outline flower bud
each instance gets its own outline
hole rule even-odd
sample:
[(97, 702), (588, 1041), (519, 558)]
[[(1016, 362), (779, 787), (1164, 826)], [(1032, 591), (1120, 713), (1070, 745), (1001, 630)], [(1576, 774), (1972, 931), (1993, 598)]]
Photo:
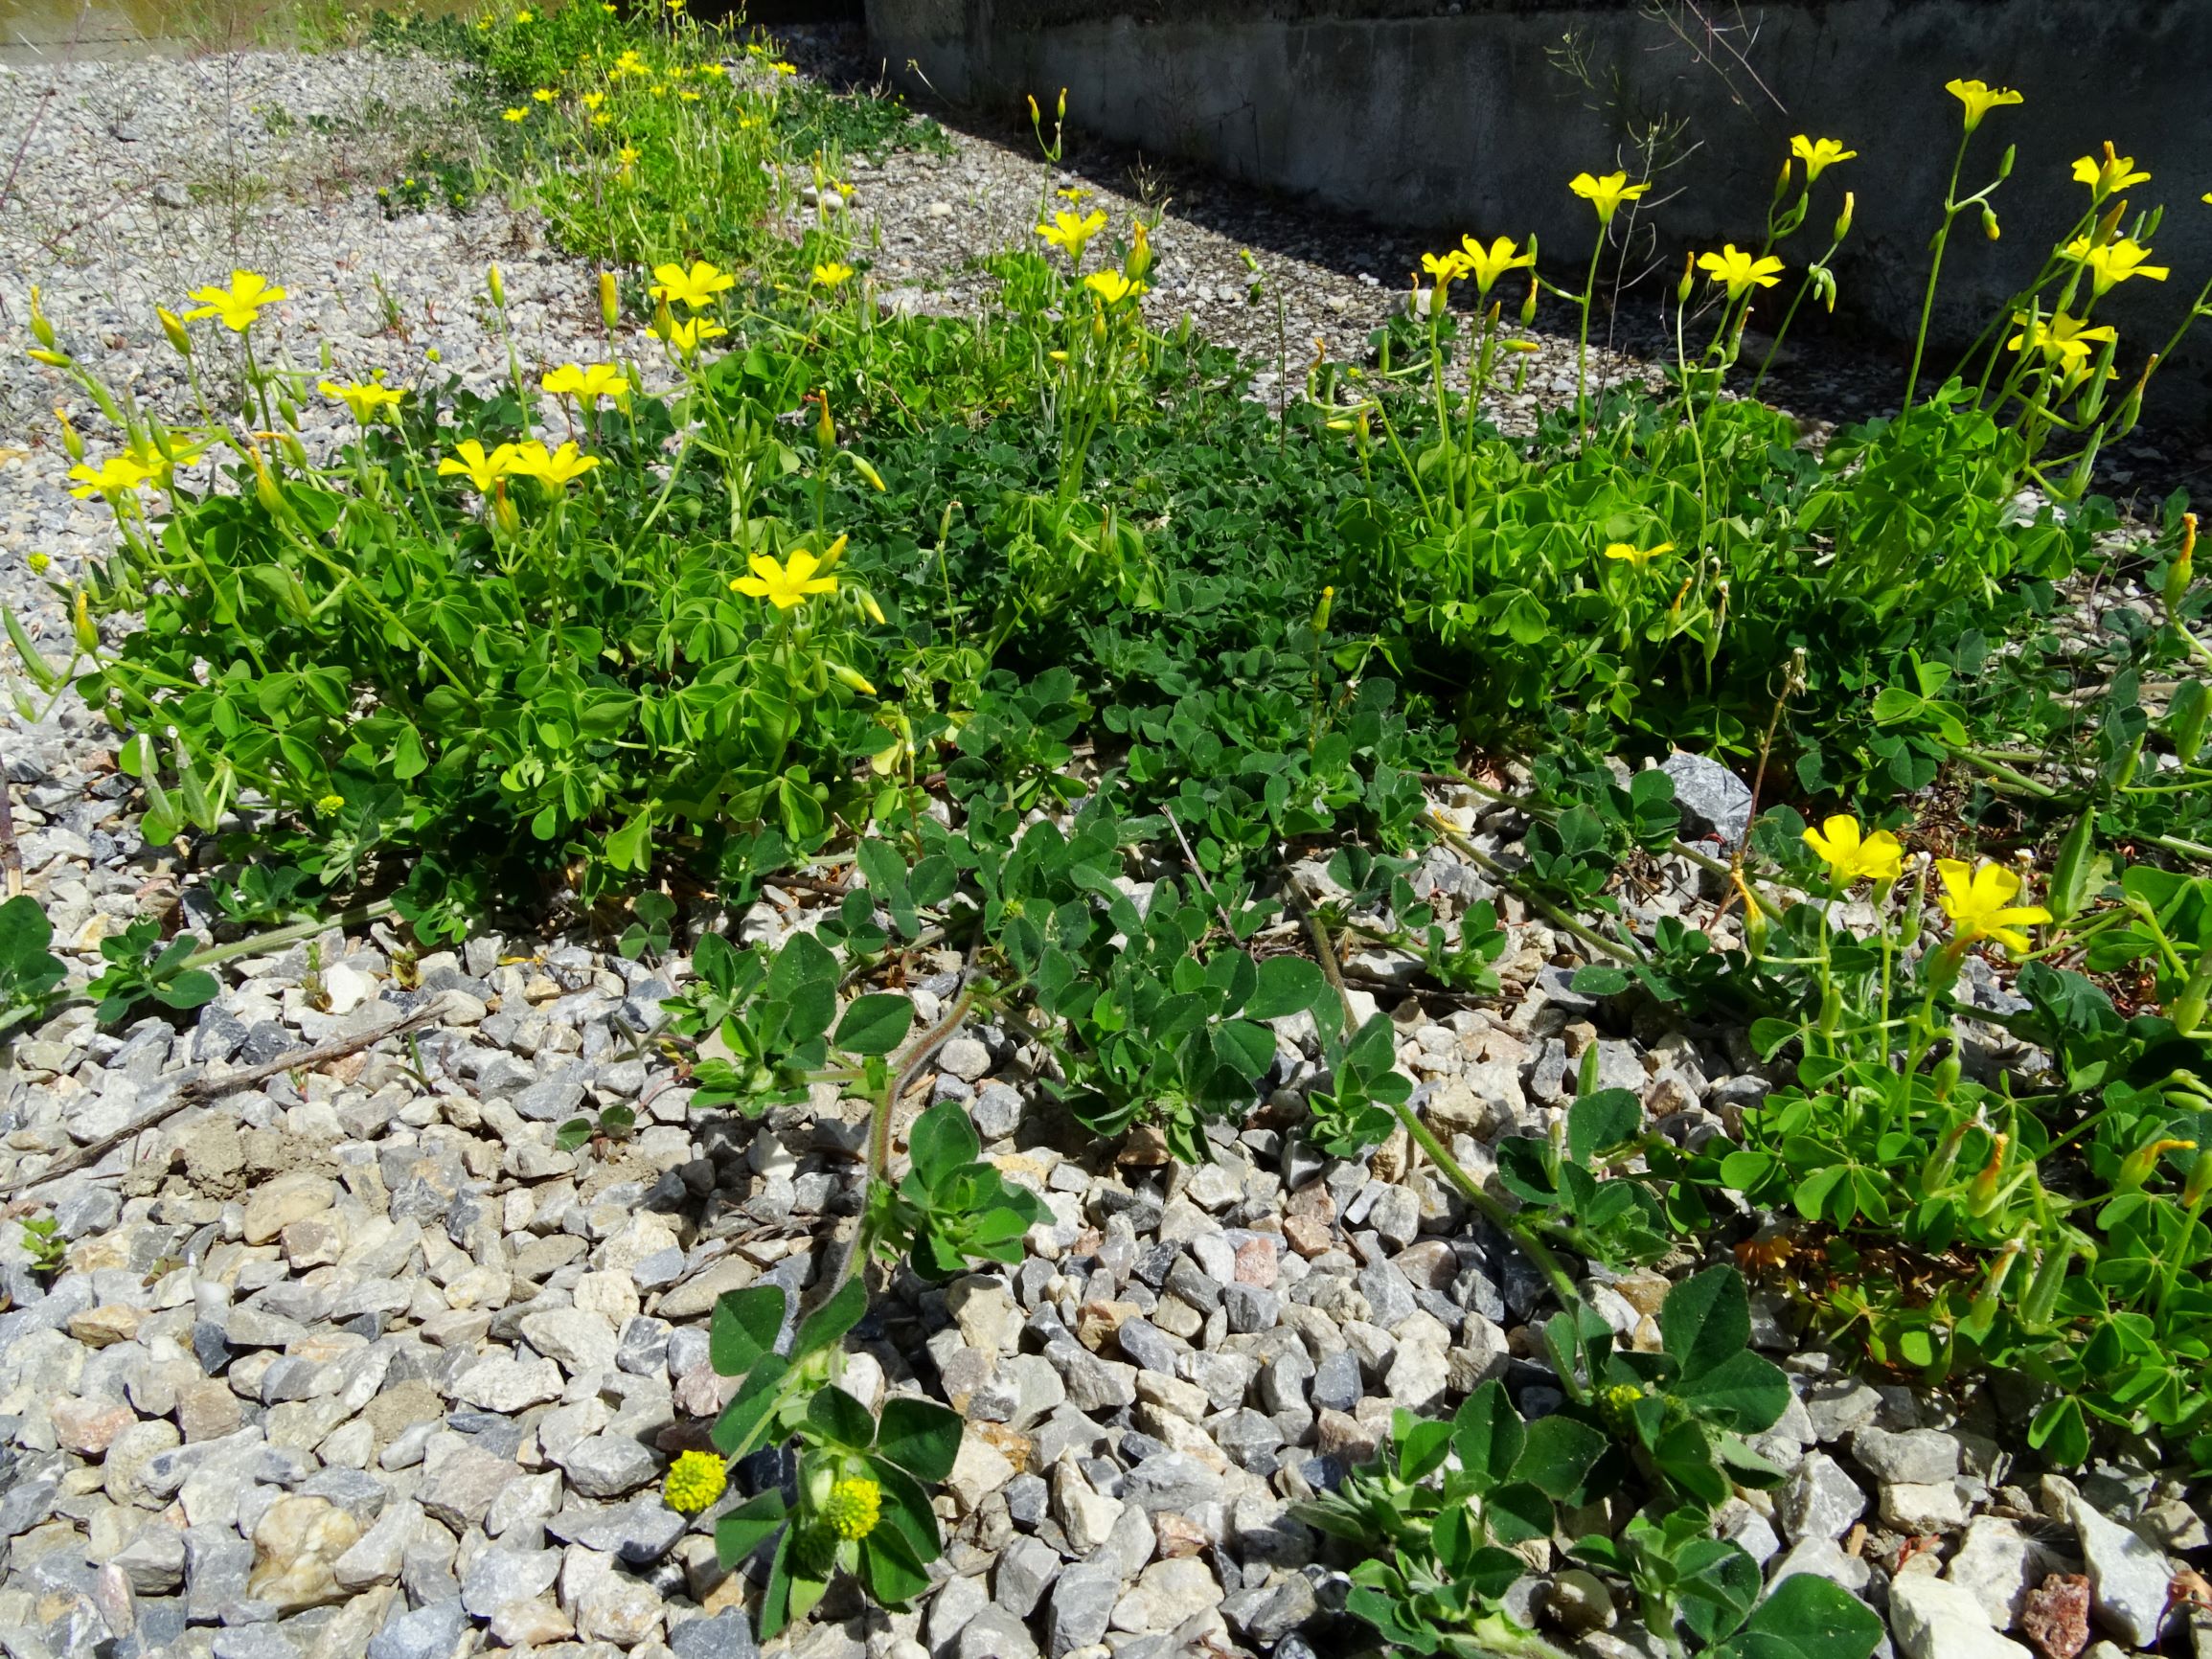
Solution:
[(1527, 296), (1519, 312), (1519, 322), (1524, 327), (1531, 326), (1535, 318), (1537, 308), (1539, 286), (1532, 270), (1531, 280)]
[(2183, 1205), (2193, 1210), (2201, 1206), (2212, 1193), (2212, 1151), (2201, 1150), (2192, 1162), (2181, 1192)]
[(1778, 174), (1773, 193), (1772, 201), (1777, 204), (1789, 193), (1792, 181), (1792, 158), (1785, 157)]
[(1041, 125), (1041, 112), (1034, 95), (1027, 95), (1027, 104), (1033, 127)]
[(1993, 242), (1997, 241), (2000, 237), (1999, 221), (1992, 209), (1985, 204), (1982, 210), (1981, 218), (1982, 228), (1987, 239)]
[(30, 326), (34, 336), (40, 345), (51, 350), (57, 349), (56, 332), (42, 308), (40, 287), (34, 284), (29, 291)]
[(2125, 210), (2125, 201), (2115, 201), (2098, 221), (2092, 234), (2092, 245), (2101, 245), (2112, 239)]
[(602, 271), (598, 278), (599, 305), (604, 327), (610, 331), (617, 327), (620, 319), (618, 288), (614, 274), (609, 271)]
[(280, 516), (284, 509), (283, 497), (274, 478), (258, 449), (251, 451), (251, 459), (255, 473), (255, 489), (258, 502), (271, 516)]
[(80, 649), (89, 654), (97, 651), (100, 642), (97, 627), (89, 614), (88, 596), (83, 588), (78, 586), (73, 595), (72, 624), (75, 642)]
[(878, 694), (877, 690), (870, 681), (850, 667), (832, 661), (828, 664), (830, 672), (842, 684), (852, 690), (871, 695)]
[(821, 557), (815, 571), (816, 576), (826, 575), (840, 562), (849, 542), (849, 536), (841, 534)]
[(861, 609), (871, 622), (879, 626), (886, 625), (886, 618), (875, 597), (865, 588), (853, 583), (853, 590), (856, 593)]
[(2193, 511), (2181, 514), (2182, 537), (2180, 551), (2166, 572), (2162, 596), (2169, 612), (2178, 614), (2181, 601), (2193, 580), (2193, 557), (2198, 529), (2198, 517)]
[(1056, 115), (1056, 120), (1064, 121), (1067, 105), (1067, 89), (1064, 85), (1060, 92)]
[(55, 368), (67, 369), (74, 366), (74, 359), (66, 352), (39, 348), (28, 349), (27, 355), (34, 360)]
[(497, 264), (493, 262), (488, 266), (487, 279), (489, 292), (494, 306), (502, 309), (506, 307), (506, 299), (502, 275)]
[(2000, 160), (1998, 178), (2002, 180), (2009, 177), (2017, 157), (2017, 145), (2008, 145)]
[(855, 470), (879, 492), (886, 491), (886, 487), (878, 470), (870, 464), (859, 456), (849, 456)]
[(818, 392), (819, 403), (819, 413), (815, 435), (819, 448), (826, 452), (834, 448), (836, 442), (836, 431), (826, 388)]
[(512, 535), (519, 530), (519, 512), (508, 492), (506, 479), (494, 479), (492, 499), (490, 505), (493, 521), (502, 532)]
[(2000, 1198), (1999, 1183), (2010, 1136), (1999, 1131), (1992, 1136), (1992, 1149), (1987, 1163), (1974, 1176), (1969, 1186), (1967, 1202), (1970, 1213), (1978, 1218), (1988, 1216), (1996, 1207)]
[(60, 429), (64, 449), (74, 462), (83, 462), (86, 452), (83, 440), (75, 427), (65, 408), (57, 405), (54, 411)]
[(1332, 584), (1324, 587), (1313, 612), (1311, 626), (1316, 634), (1326, 631), (1329, 625), (1335, 590)]
[(2114, 1183), (2114, 1192), (2131, 1192), (2140, 1188), (2155, 1169), (2160, 1158), (2169, 1151), (2197, 1150), (2197, 1143), (2191, 1139), (2158, 1138), (2148, 1143), (2123, 1160)]
[(1677, 304), (1685, 306), (1693, 290), (1695, 267), (1694, 262), (1694, 254), (1685, 250), (1683, 274), (1677, 286)]
[(1840, 241), (1847, 236), (1851, 228), (1855, 211), (1855, 193), (1847, 191), (1844, 195), (1842, 208), (1834, 227), (1833, 239)]

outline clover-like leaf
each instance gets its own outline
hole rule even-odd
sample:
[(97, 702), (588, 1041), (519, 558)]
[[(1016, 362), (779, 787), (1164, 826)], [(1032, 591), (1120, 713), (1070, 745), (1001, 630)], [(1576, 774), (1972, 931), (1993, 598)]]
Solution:
[(963, 1437), (963, 1421), (958, 1414), (936, 1402), (909, 1397), (899, 1397), (886, 1400), (881, 1410), (877, 1441), (877, 1452), (924, 1482), (941, 1482), (948, 1475), (957, 1457)]

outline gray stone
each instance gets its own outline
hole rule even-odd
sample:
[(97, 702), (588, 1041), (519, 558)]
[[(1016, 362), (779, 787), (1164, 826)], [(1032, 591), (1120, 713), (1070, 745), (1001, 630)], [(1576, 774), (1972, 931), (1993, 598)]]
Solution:
[(1126, 1498), (1149, 1511), (1173, 1511), (1188, 1512), (1199, 1504), (1220, 1499), (1222, 1489), (1221, 1478), (1195, 1459), (1181, 1452), (1157, 1452), (1142, 1460), (1127, 1474)]
[(1315, 1409), (1329, 1409), (1349, 1413), (1356, 1407), (1362, 1395), (1362, 1381), (1358, 1360), (1347, 1350), (1338, 1350), (1323, 1355), (1314, 1368), (1311, 1400)]
[(1746, 832), (1753, 802), (1752, 790), (1725, 766), (1706, 757), (1686, 752), (1676, 752), (1659, 768), (1673, 781), (1684, 839), (1718, 838), (1724, 846), (1733, 847)]
[(517, 1550), (494, 1547), (482, 1550), (468, 1565), (462, 1578), (462, 1602), (467, 1610), (476, 1618), (488, 1619), (511, 1602), (531, 1601), (550, 1589), (559, 1573), (562, 1556), (555, 1550)]
[(2026, 1648), (1999, 1634), (1987, 1621), (1980, 1602), (1969, 1591), (1927, 1574), (1904, 1574), (1891, 1580), (1888, 1616), (1899, 1651), (1907, 1659), (2033, 1659)]
[(1944, 1577), (1974, 1595), (1995, 1627), (2008, 1629), (2016, 1623), (2028, 1590), (2052, 1569), (2047, 1552), (2010, 1520), (1984, 1515), (1969, 1524), (1959, 1550), (1946, 1565)]
[(1240, 1283), (1231, 1283), (1222, 1287), (1221, 1306), (1226, 1315), (1228, 1329), (1236, 1333), (1253, 1333), (1272, 1329), (1279, 1318), (1281, 1301), (1274, 1291)]
[(1026, 1535), (1016, 1538), (999, 1555), (993, 1580), (994, 1598), (998, 1605), (1018, 1619), (1026, 1619), (1036, 1607), (1060, 1568), (1060, 1554), (1038, 1538)]
[(187, 1528), (185, 1534), (188, 1618), (194, 1623), (219, 1622), (226, 1611), (246, 1600), (248, 1579), (254, 1564), (254, 1546), (234, 1532), (210, 1525)]
[(1314, 1615), (1319, 1607), (1313, 1586), (1304, 1574), (1294, 1571), (1284, 1574), (1276, 1583), (1263, 1592), (1261, 1599), (1243, 1614), (1243, 1632), (1248, 1640), (1265, 1647), (1276, 1645)]
[(2081, 1543), (2098, 1621), (2131, 1647), (2146, 1649), (2155, 1645), (2169, 1610), (2168, 1592), (2175, 1573), (2163, 1553), (2129, 1529), (2106, 1517), (2078, 1493), (2068, 1495), (2069, 1516)]
[(1852, 1439), (1852, 1455), (1863, 1468), (1880, 1482), (1928, 1485), (1950, 1481), (1959, 1473), (1960, 1447), (1956, 1438), (1937, 1430), (1922, 1429), (1894, 1433), (1870, 1424), (1856, 1431)]
[(1003, 1083), (990, 1083), (977, 1090), (970, 1116), (980, 1139), (992, 1141), (1014, 1135), (1020, 1125), (1025, 1104), (1018, 1091)]
[(658, 1560), (673, 1548), (687, 1527), (686, 1517), (670, 1509), (653, 1493), (641, 1493), (627, 1504), (611, 1508), (587, 1510), (579, 1506), (564, 1510), (545, 1520), (545, 1530), (558, 1539), (615, 1557), (627, 1565), (640, 1568)]
[(616, 1433), (587, 1437), (554, 1457), (575, 1489), (586, 1496), (607, 1498), (624, 1496), (655, 1478), (659, 1471), (659, 1462), (651, 1451), (629, 1437)]
[(1123, 1321), (1115, 1333), (1123, 1353), (1143, 1370), (1172, 1375), (1175, 1375), (1176, 1360), (1185, 1348), (1141, 1316), (1132, 1316)]
[(1051, 1590), (1046, 1649), (1051, 1659), (1061, 1659), (1072, 1650), (1096, 1645), (1106, 1633), (1121, 1591), (1118, 1573), (1111, 1567), (1085, 1562), (1072, 1565), (1060, 1574)]
[(1026, 1624), (1005, 1608), (991, 1605), (975, 1616), (962, 1631), (955, 1648), (954, 1659), (1039, 1659), (1039, 1650)]
[(217, 1633), (210, 1648), (215, 1659), (299, 1659), (301, 1648), (286, 1631), (274, 1624), (257, 1624), (225, 1628)]
[(1117, 1600), (1110, 1616), (1113, 1628), (1138, 1633), (1167, 1632), (1220, 1602), (1221, 1588), (1204, 1560), (1192, 1555), (1157, 1561), (1145, 1568), (1132, 1588)]
[(1836, 1538), (1866, 1511), (1866, 1494), (1836, 1463), (1822, 1452), (1813, 1452), (1783, 1488), (1775, 1510), (1784, 1536), (1793, 1543), (1808, 1537)]
[(992, 1602), (991, 1593), (981, 1578), (956, 1575), (944, 1580), (930, 1600), (924, 1622), (924, 1631), (928, 1647), (936, 1652), (947, 1648), (970, 1621)]
[(674, 1625), (668, 1635), (668, 1646), (675, 1659), (757, 1659), (758, 1648), (750, 1623), (741, 1608), (730, 1607), (712, 1617), (691, 1620)]
[(366, 1659), (450, 1659), (469, 1626), (468, 1617), (458, 1596), (409, 1611), (401, 1610), (397, 1602), (394, 1614), (367, 1647)]

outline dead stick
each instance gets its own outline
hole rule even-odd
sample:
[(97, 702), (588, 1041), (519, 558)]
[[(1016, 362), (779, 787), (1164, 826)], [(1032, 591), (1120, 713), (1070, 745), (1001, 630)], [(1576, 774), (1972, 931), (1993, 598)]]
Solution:
[(121, 1129), (58, 1156), (54, 1163), (34, 1175), (0, 1186), (0, 1197), (6, 1197), (91, 1165), (118, 1146), (191, 1105), (225, 1095), (285, 1072), (319, 1065), (355, 1053), (387, 1038), (433, 1021), (445, 1004), (443, 998), (398, 1020), (366, 1033), (332, 1039), (217, 1079), (190, 1078), (181, 1082), (153, 1108)]

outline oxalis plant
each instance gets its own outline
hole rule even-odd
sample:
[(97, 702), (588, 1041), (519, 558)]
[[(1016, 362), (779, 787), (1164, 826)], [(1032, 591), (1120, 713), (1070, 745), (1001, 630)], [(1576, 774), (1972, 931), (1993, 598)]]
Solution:
[(1788, 1382), (1776, 1366), (1748, 1350), (1749, 1307), (1742, 1276), (1722, 1264), (1676, 1284), (1660, 1310), (1661, 1349), (1648, 1353), (1618, 1348), (1609, 1329), (1581, 1302), (1555, 1315), (1544, 1332), (1568, 1400), (1558, 1412), (1525, 1420), (1496, 1379), (1480, 1385), (1448, 1420), (1424, 1420), (1397, 1411), (1387, 1444), (1332, 1492), (1296, 1507), (1301, 1519), (1362, 1551), (1345, 1604), (1393, 1646), (1422, 1653), (1552, 1656), (1559, 1651), (1508, 1611), (1509, 1591), (1531, 1568), (1518, 1548), (1569, 1532), (1568, 1517), (1610, 1498), (1642, 1506), (1616, 1534), (1600, 1531), (1575, 1538), (1570, 1555), (1632, 1596), (1647, 1627), (1671, 1655), (1722, 1654), (1731, 1659), (1867, 1659), (1882, 1632), (1879, 1617), (1838, 1585), (1807, 1574), (1787, 1579), (1762, 1602), (1760, 1566), (1739, 1544), (1714, 1536), (1711, 1511), (1739, 1484), (1772, 1484), (1782, 1473), (1749, 1451), (1742, 1437), (1770, 1427), (1789, 1402)]

